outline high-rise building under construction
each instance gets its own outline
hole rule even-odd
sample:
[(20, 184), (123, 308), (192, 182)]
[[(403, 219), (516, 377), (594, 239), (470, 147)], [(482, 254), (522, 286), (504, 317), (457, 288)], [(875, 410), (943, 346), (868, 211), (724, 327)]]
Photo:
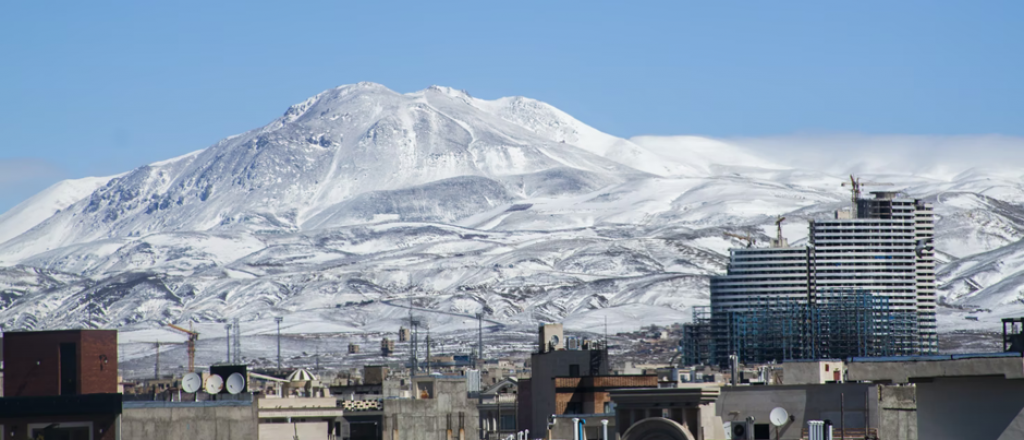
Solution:
[(684, 344), (705, 344), (710, 346), (689, 347), (690, 352), (709, 353), (709, 359), (697, 359), (701, 362), (723, 364), (731, 353), (745, 362), (764, 362), (791, 359), (834, 358), (862, 356), (933, 354), (937, 351), (933, 238), (934, 222), (931, 205), (893, 192), (873, 192), (873, 199), (860, 199), (856, 191), (854, 209), (837, 211), (834, 219), (810, 221), (807, 246), (790, 247), (781, 236), (767, 248), (751, 247), (731, 250), (727, 275), (711, 278), (711, 322), (693, 323), (693, 334), (699, 333), (696, 326), (712, 331), (711, 337), (685, 338)]

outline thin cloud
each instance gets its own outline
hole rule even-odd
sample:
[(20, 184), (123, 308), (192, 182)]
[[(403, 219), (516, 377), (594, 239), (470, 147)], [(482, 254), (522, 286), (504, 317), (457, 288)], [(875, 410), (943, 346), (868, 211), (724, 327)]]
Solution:
[(29, 182), (36, 182), (44, 180), (56, 180), (66, 177), (66, 171), (54, 163), (42, 159), (34, 158), (9, 158), (7, 159), (0, 159), (0, 190), (10, 185)]
[(0, 160), (0, 215), (22, 201), (55, 183), (68, 177), (66, 170), (51, 162), (36, 158), (8, 158)]
[(741, 147), (769, 161), (798, 168), (810, 169), (839, 175), (866, 172), (874, 174), (889, 173), (947, 180), (972, 169), (983, 168), (994, 174), (1019, 176), (1024, 174), (1024, 137), (996, 135), (969, 135), (947, 136), (906, 135), (821, 134), (761, 137), (725, 138), (718, 140)]

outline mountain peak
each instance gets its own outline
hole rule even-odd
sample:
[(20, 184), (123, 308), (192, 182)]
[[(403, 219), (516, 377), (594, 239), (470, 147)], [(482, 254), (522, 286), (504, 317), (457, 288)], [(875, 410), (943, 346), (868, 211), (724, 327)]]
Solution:
[(466, 90), (458, 90), (447, 86), (432, 85), (423, 91), (428, 91), (442, 94), (454, 97), (467, 98), (473, 98)]

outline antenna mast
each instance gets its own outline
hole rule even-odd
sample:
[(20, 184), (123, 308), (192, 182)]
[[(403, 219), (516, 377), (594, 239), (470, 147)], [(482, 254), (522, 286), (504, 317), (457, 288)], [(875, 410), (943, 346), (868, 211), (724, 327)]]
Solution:
[(241, 336), (240, 323), (238, 317), (233, 320), (234, 335), (233, 344), (233, 360), (234, 364), (239, 365), (243, 363), (242, 359), (241, 348)]

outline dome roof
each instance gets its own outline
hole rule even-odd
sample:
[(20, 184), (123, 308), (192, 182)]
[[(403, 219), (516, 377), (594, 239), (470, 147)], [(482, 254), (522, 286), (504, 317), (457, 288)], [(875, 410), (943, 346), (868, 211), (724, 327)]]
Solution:
[(287, 376), (287, 380), (291, 382), (298, 382), (318, 380), (316, 376), (305, 369), (299, 369), (296, 370)]

